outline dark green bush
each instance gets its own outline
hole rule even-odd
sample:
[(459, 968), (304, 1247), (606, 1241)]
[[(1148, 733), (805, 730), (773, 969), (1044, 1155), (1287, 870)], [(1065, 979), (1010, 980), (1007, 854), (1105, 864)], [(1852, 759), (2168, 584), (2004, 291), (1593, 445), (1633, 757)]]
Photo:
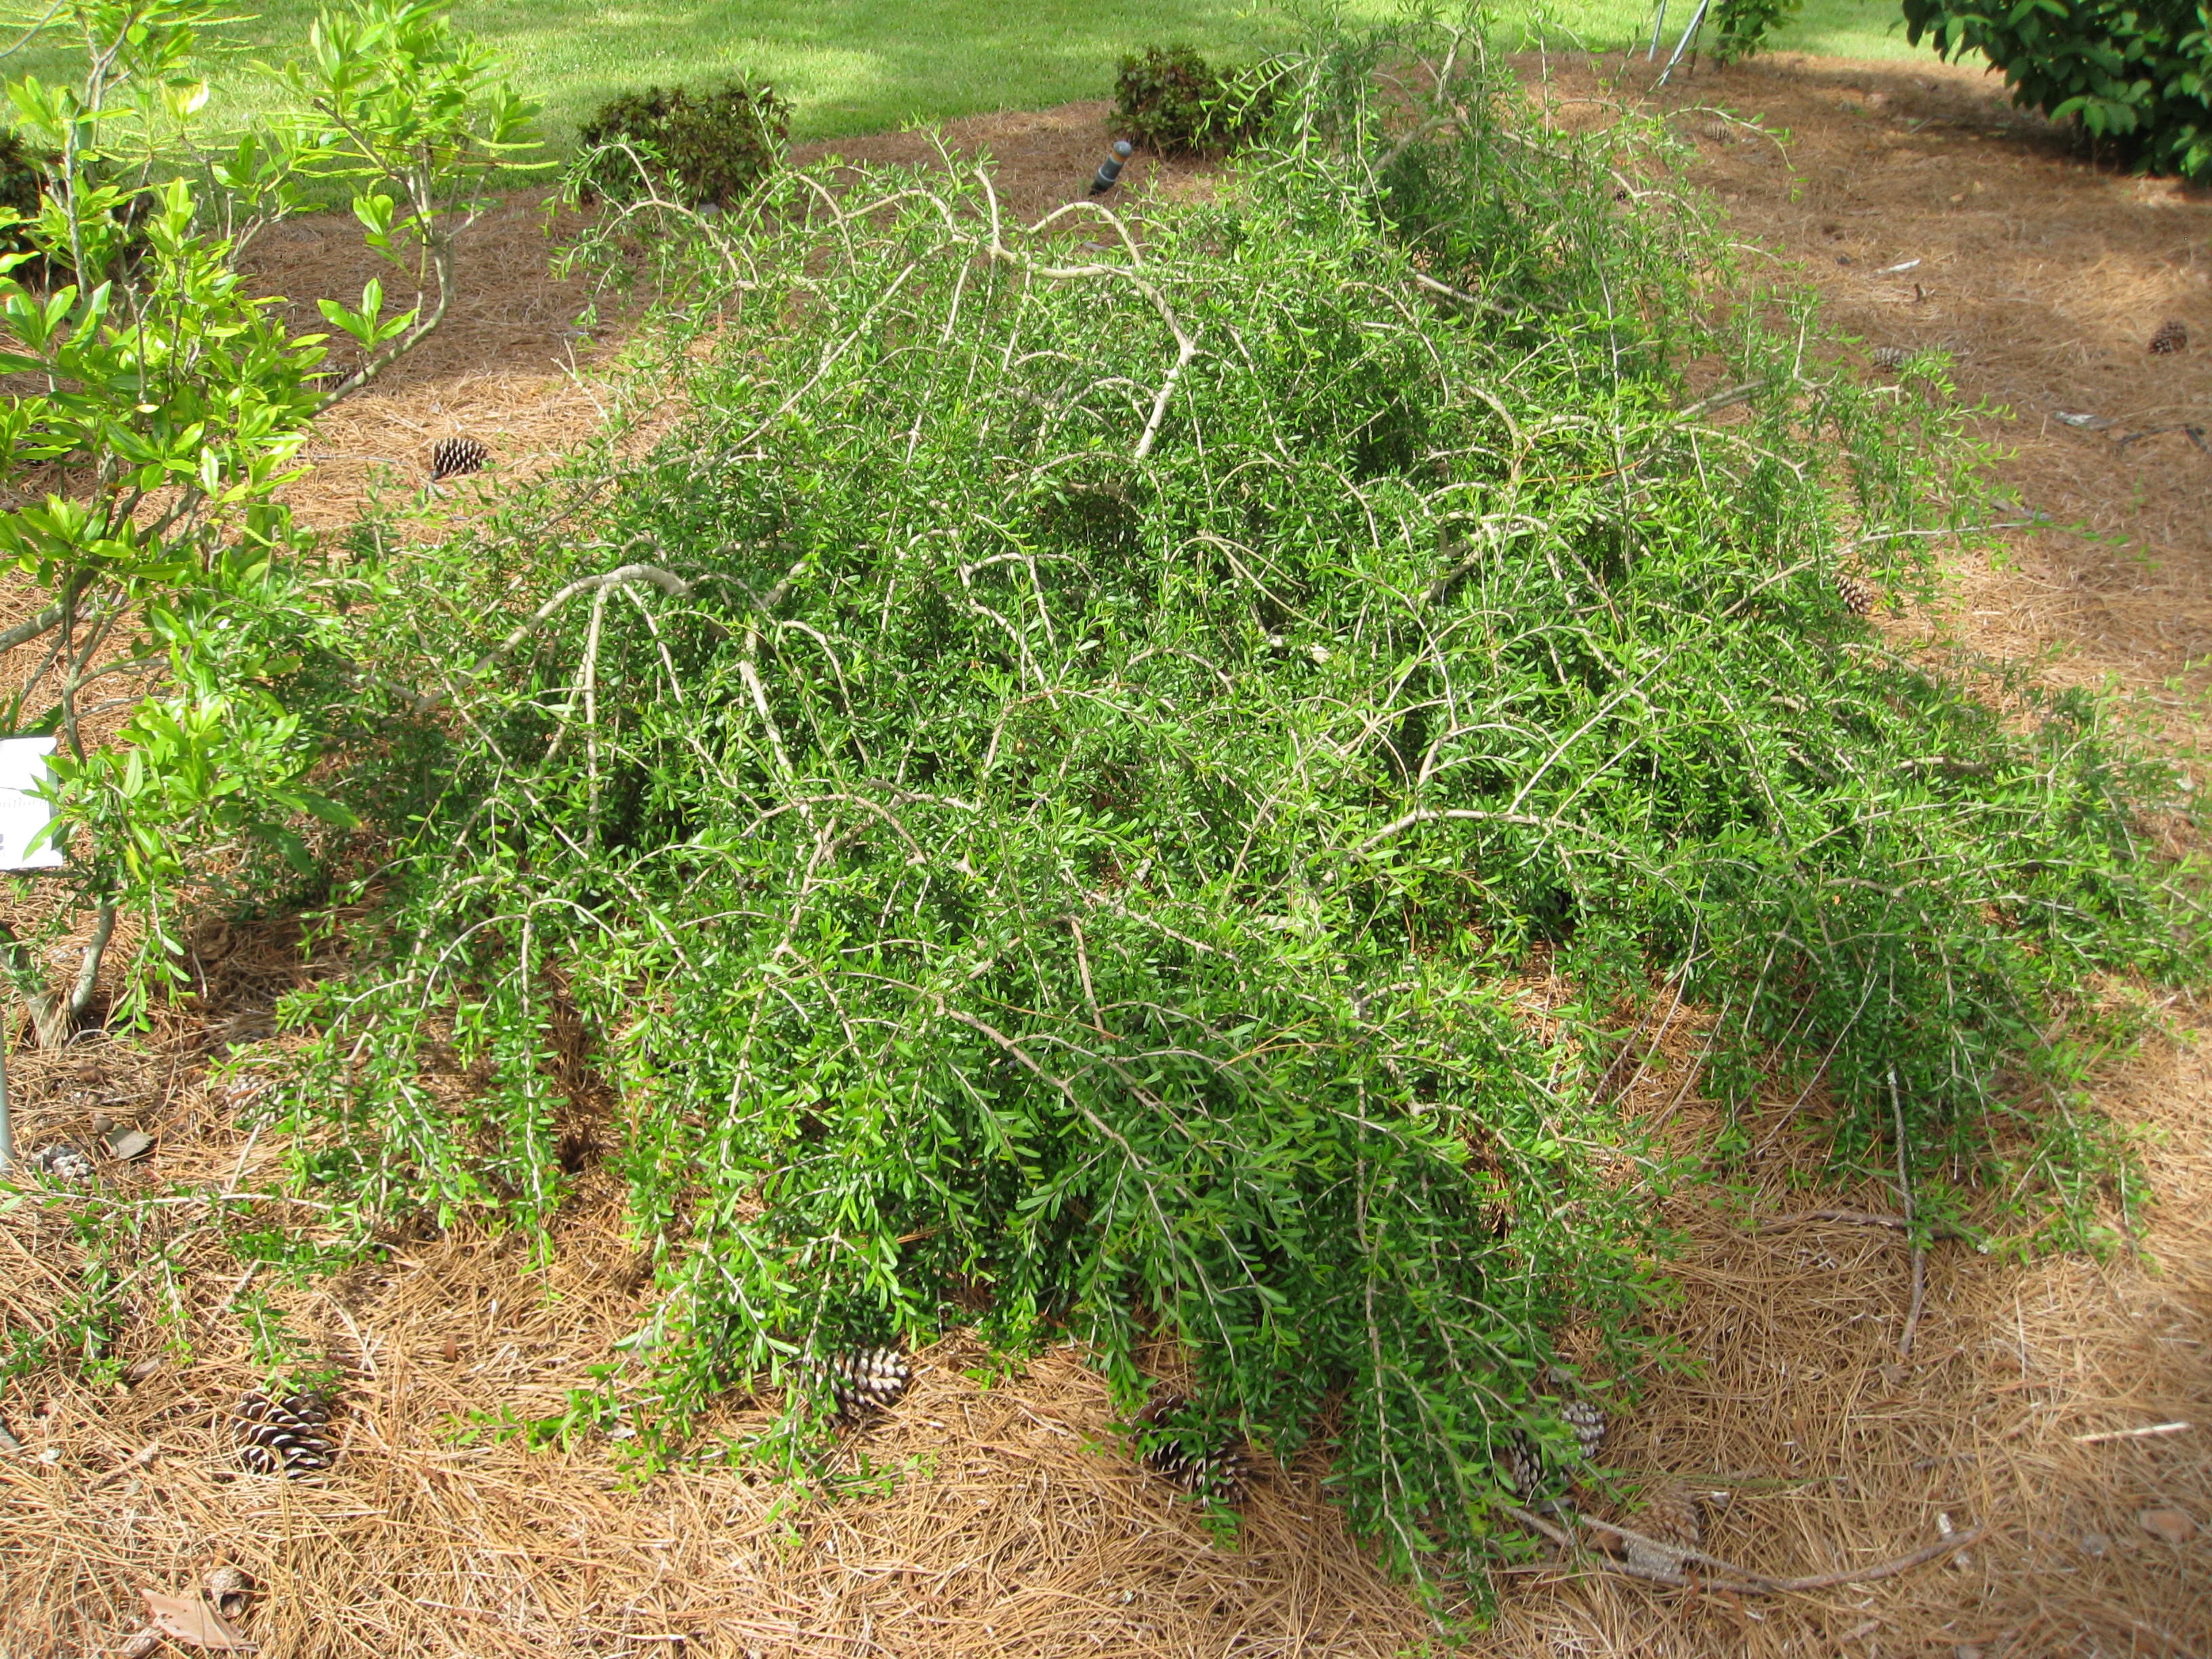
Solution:
[(2039, 108), (2056, 121), (2073, 121), (2093, 141), (2144, 171), (2212, 179), (2212, 9), (2187, 0), (1903, 0), (1908, 37), (1915, 45), (1927, 36), (1945, 56), (1978, 52), (2007, 76), (2017, 104)]
[(777, 165), (787, 140), (790, 106), (772, 88), (734, 80), (700, 94), (681, 87), (626, 94), (609, 100), (580, 130), (580, 142), (587, 152), (588, 182), (594, 190), (620, 197), (635, 193), (643, 183), (674, 187), (687, 205), (730, 206), (745, 196)]
[(1216, 155), (1249, 140), (1260, 130), (1273, 101), (1273, 68), (1267, 66), (1229, 70), (1211, 65), (1193, 46), (1152, 46), (1122, 58), (1118, 65), (1112, 126), (1116, 134), (1164, 155)]
[(0, 129), (0, 207), (28, 220), (37, 215), (45, 186), (45, 170), (40, 157), (26, 144), (18, 132), (7, 129)]
[[(37, 252), (27, 223), (39, 216), (47, 175), (42, 155), (26, 143), (20, 134), (9, 129), (0, 129), (0, 210), (17, 216), (18, 222), (0, 230), (0, 253), (30, 253)], [(42, 281), (47, 263), (41, 258), (18, 267), (19, 280)]]

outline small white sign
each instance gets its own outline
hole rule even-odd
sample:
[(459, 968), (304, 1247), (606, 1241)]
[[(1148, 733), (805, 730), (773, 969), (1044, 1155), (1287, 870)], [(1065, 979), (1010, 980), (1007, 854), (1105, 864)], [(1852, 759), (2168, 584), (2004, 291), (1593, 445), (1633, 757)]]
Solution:
[(27, 856), (26, 849), (52, 818), (51, 805), (31, 792), (47, 778), (47, 758), (55, 750), (55, 738), (49, 736), (0, 738), (0, 869), (16, 870), (59, 868), (65, 863), (61, 850), (49, 842)]

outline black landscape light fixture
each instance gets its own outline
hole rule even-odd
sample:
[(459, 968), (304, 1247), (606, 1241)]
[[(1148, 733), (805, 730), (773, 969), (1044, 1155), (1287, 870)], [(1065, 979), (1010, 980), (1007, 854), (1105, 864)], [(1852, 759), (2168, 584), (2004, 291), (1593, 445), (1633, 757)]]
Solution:
[(1110, 156), (1101, 164), (1089, 187), (1089, 195), (1093, 198), (1102, 196), (1115, 187), (1118, 181), (1125, 162), (1133, 153), (1133, 144), (1125, 139), (1115, 141)]
[[(64, 864), (61, 851), (49, 842), (33, 847), (52, 822), (52, 803), (34, 792), (48, 775), (47, 762), (56, 744), (51, 734), (0, 738), (0, 870), (13, 873), (59, 868)], [(0, 1020), (0, 1176), (5, 1176), (15, 1162), (5, 1064), (5, 1051), (10, 1021)]]

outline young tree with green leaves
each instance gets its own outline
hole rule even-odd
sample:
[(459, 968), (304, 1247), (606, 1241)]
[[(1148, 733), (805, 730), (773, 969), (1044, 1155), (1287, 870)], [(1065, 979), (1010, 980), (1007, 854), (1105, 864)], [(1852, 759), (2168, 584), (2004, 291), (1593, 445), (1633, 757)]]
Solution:
[[(13, 378), (0, 409), (0, 559), (50, 597), (32, 617), (0, 635), (0, 651), (39, 653), (0, 711), (0, 731), (55, 733), (53, 836), (68, 849), (67, 896), (48, 933), (92, 921), (81, 963), (58, 979), (44, 973), (36, 943), (0, 928), (0, 948), (43, 1045), (60, 1043), (88, 1006), (119, 912), (137, 917), (141, 945), (122, 1003), (136, 1010), (152, 985), (181, 976), (179, 927), (191, 895), (265, 850), (307, 868), (302, 818), (348, 825), (352, 816), (309, 782), (320, 746), (281, 689), (309, 654), (329, 648), (329, 618), (311, 546), (282, 501), (315, 416), (368, 384), (439, 325), (453, 293), (456, 237), (485, 206), (492, 173), (527, 156), (533, 108), (500, 81), (494, 59), (422, 0), (370, 0), (320, 17), (301, 56), (281, 72), (297, 107), (240, 134), (210, 131), (201, 61), (219, 17), (209, 0), (74, 0), (48, 22), (82, 40), (82, 78), (64, 86), (26, 76), (6, 85), (20, 148), (41, 173), (37, 212), (15, 217), (0, 277), (0, 369)], [(332, 201), (349, 206), (368, 245), (422, 301), (395, 309), (373, 279), (354, 305), (322, 298), (322, 313), (351, 351), (336, 358), (324, 334), (297, 335), (240, 270), (240, 255), (271, 222)]]

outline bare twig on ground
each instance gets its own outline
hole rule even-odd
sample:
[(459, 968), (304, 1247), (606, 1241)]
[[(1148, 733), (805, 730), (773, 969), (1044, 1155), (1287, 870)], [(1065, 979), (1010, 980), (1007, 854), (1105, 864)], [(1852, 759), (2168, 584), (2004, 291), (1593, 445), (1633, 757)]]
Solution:
[[(1643, 1547), (1656, 1556), (1700, 1565), (1739, 1582), (1717, 1588), (1767, 1594), (1793, 1594), (1844, 1585), (1875, 1582), (1904, 1573), (1979, 1540), (1986, 1534), (1986, 1527), (1960, 1532), (1914, 1552), (1868, 1567), (1784, 1578), (1759, 1573), (1700, 1551), (1653, 1539), (1630, 1528), (1579, 1515), (1576, 1518), (1590, 1529)], [(1682, 1585), (1692, 1582), (1686, 1574), (1671, 1576), (1648, 1567), (1631, 1566), (1600, 1558), (1592, 1564), (1615, 1575)], [(1508, 1505), (1505, 1513), (1564, 1547), (1574, 1547), (1571, 1534), (1530, 1512)]]

